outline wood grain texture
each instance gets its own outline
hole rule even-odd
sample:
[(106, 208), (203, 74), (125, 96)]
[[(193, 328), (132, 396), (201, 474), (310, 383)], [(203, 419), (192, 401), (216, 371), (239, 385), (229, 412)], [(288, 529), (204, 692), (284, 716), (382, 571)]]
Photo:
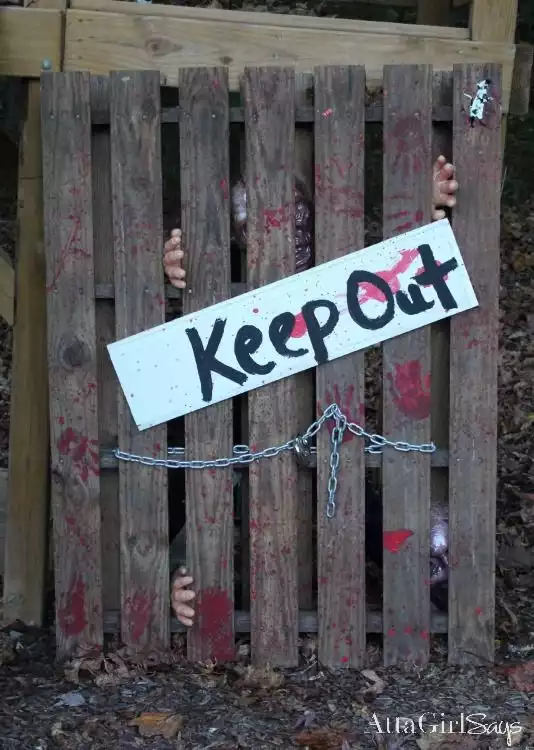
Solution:
[(50, 59), (54, 71), (60, 70), (63, 46), (63, 27), (62, 14), (60, 10), (50, 9), (3, 7), (0, 10), (0, 28), (2, 32), (2, 43), (0, 47), (0, 75), (6, 75), (33, 78), (39, 78), (42, 70), (42, 60)]
[[(342, 448), (334, 519), (325, 516), (330, 470), (331, 426), (327, 429), (322, 429), (317, 436), (318, 458), (317, 467), (317, 521), (319, 662), (330, 667), (359, 667), (362, 663), (366, 647), (365, 547), (364, 528), (365, 506), (365, 470), (363, 441), (349, 434)], [(316, 264), (340, 258), (347, 253), (364, 247), (364, 121), (365, 71), (363, 67), (326, 67), (315, 70), (316, 123), (315, 127), (316, 221)], [(326, 364), (316, 369), (317, 416), (321, 415), (329, 403), (336, 402), (350, 420), (362, 424), (364, 419), (364, 353), (358, 352)]]
[[(92, 132), (93, 231), (95, 284), (114, 284), (113, 222), (112, 209), (110, 137), (108, 127), (96, 127)], [(106, 346), (115, 340), (115, 308), (113, 300), (96, 300), (96, 322), (99, 410), (98, 416), (99, 428), (100, 447), (114, 449), (118, 443), (117, 385), (116, 376)], [(119, 477), (117, 469), (103, 472), (100, 478), (100, 498), (102, 533), (102, 566), (104, 571), (102, 596), (104, 609), (120, 608), (120, 544)], [(91, 107), (92, 117), (95, 111), (109, 110), (109, 78), (93, 76), (90, 81)]]
[(12, 264), (9, 258), (0, 250), (0, 316), (9, 326), (13, 326), (14, 318), (15, 286), (15, 272)]
[[(160, 101), (159, 77), (155, 72), (112, 72), (110, 83), (112, 193), (115, 266), (116, 340), (164, 323), (164, 279), (161, 259), (163, 231), (162, 222), (162, 203)], [(121, 635), (125, 644), (132, 647), (167, 648), (170, 636), (167, 475), (165, 470), (133, 463), (119, 462), (119, 483), (121, 580)], [(118, 403), (118, 432), (120, 449), (138, 454), (165, 458), (167, 450), (166, 424), (138, 432), (122, 392), (119, 388)]]
[(516, 30), (518, 5), (518, 0), (472, 0), (470, 11), (470, 32), (472, 40), (492, 42), (514, 42)]
[[(404, 454), (390, 449), (383, 455), (384, 555), (384, 660), (386, 665), (407, 662), (425, 664), (429, 656), (430, 606), (428, 585), (429, 556), (430, 463), (428, 455), (418, 453)], [(384, 239), (430, 222), (432, 189), (431, 108), (432, 95), (430, 66), (391, 67), (385, 68), (384, 134)], [(431, 358), (430, 329), (426, 327), (385, 342), (383, 346), (383, 429), (385, 437), (417, 443), (430, 442), (430, 376)], [(390, 276), (394, 285), (395, 269), (391, 269)]]
[(453, 229), (480, 306), (451, 319), (450, 442), (450, 532), (449, 661), (456, 664), (485, 663), (494, 658), (496, 465), (498, 333), (499, 315), (500, 192), (502, 163), (500, 118), (496, 116), (488, 120), (488, 127), (470, 127), (464, 111), (466, 92), (474, 91), (478, 81), (489, 77), (493, 82), (492, 95), (498, 95), (501, 80), (498, 65), (458, 67), (455, 71), (455, 117), (453, 133), (454, 160), (463, 195), (453, 215)]
[(6, 511), (8, 532), (6, 541), (4, 587), (3, 591), (4, 615), (7, 621), (21, 620), (27, 623), (43, 624), (47, 546), (49, 525), (50, 448), (48, 382), (43, 374), (47, 371), (46, 282), (46, 267), (44, 246), (40, 82), (27, 82), (27, 118), (24, 124), (19, 150), (18, 195), (18, 240), (16, 254), (16, 292), (17, 306), (14, 324), (11, 383), (9, 465), (9, 500)]
[[(246, 173), (248, 216), (248, 236), (247, 253), (249, 290), (292, 275), (295, 270), (294, 237), (294, 129), (295, 83), (293, 70), (282, 68), (256, 68), (244, 70), (244, 91), (246, 126)], [(252, 464), (249, 469), (250, 495), (250, 525), (252, 656), (254, 662), (285, 666), (298, 665), (298, 556), (297, 552), (298, 498), (297, 472), (294, 457), (288, 452), (276, 458)], [(284, 443), (294, 431), (298, 419), (295, 378), (287, 378), (249, 393), (249, 440), (252, 447), (258, 449)]]
[[(490, 59), (503, 64), (503, 107), (507, 110), (514, 62), (514, 45), (470, 41), (455, 34), (466, 30), (399, 24), (403, 29), (380, 32), (372, 23), (364, 30), (352, 30), (348, 20), (296, 17), (273, 14), (277, 20), (267, 24), (263, 14), (245, 12), (243, 20), (237, 18), (239, 11), (215, 11), (203, 8), (201, 16), (181, 13), (193, 9), (117, 2), (112, 6), (114, 13), (91, 10), (67, 10), (66, 18), (64, 70), (88, 70), (93, 73), (106, 74), (113, 69), (158, 70), (163, 84), (177, 85), (179, 68), (201, 65), (216, 66), (223, 62), (229, 66), (229, 85), (232, 90), (239, 90), (245, 67), (280, 65), (294, 66), (298, 73), (311, 73), (316, 65), (340, 65), (361, 64), (366, 66), (368, 88), (382, 86), (383, 64), (432, 64), (436, 70), (450, 70), (455, 62), (485, 62)], [(223, 23), (214, 14), (225, 13), (228, 20)], [(160, 8), (173, 12), (164, 15)], [(454, 36), (442, 36), (453, 32)]]
[(85, 73), (64, 74), (52, 73), (42, 77), (42, 118), (45, 245), (47, 266), (47, 300), (52, 480), (52, 501), (54, 533), (56, 620), (56, 637), (58, 652), (62, 655), (72, 654), (77, 648), (101, 648), (103, 636), (102, 609), (99, 461), (97, 407), (97, 380), (92, 219), (91, 144), (89, 75)]
[[(183, 245), (187, 248), (186, 263), (189, 285), (184, 295), (184, 315), (230, 298), (229, 151), (229, 112), (227, 72), (222, 68), (181, 70), (179, 79), (180, 101), (180, 186), (181, 190)], [(197, 617), (188, 639), (188, 655), (195, 659), (215, 658), (220, 661), (232, 659), (235, 653), (233, 622), (234, 603), (233, 564), (233, 487), (231, 469), (219, 469), (210, 471), (186, 471), (187, 560), (197, 589)], [(231, 455), (233, 435), (232, 418), (232, 400), (227, 400), (185, 416), (185, 441), (187, 454), (199, 459), (209, 459)]]

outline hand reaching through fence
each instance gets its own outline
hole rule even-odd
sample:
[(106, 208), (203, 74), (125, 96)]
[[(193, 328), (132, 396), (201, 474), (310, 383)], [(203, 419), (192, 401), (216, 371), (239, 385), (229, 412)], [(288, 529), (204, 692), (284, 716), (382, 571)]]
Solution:
[[(295, 241), (296, 271), (306, 270), (313, 264), (313, 204), (302, 183), (296, 179), (295, 184)], [(456, 193), (458, 189), (458, 183), (454, 178), (454, 166), (441, 154), (433, 165), (432, 212), (432, 220), (440, 220), (446, 216), (445, 208), (453, 208), (456, 204)], [(173, 229), (170, 238), (165, 242), (163, 261), (165, 271), (171, 284), (180, 290), (186, 288), (186, 273), (183, 267), (184, 253), (182, 246), (182, 235), (180, 229)], [(246, 248), (246, 222), (247, 218), (246, 199), (246, 190), (244, 181), (240, 180), (233, 186), (231, 197), (232, 221), (234, 235), (239, 245)]]
[(173, 576), (171, 592), (171, 602), (174, 613), (179, 622), (188, 627), (192, 627), (195, 612), (191, 605), (196, 596), (195, 592), (187, 587), (193, 583), (193, 578), (186, 575), (187, 571), (184, 567), (180, 567)]

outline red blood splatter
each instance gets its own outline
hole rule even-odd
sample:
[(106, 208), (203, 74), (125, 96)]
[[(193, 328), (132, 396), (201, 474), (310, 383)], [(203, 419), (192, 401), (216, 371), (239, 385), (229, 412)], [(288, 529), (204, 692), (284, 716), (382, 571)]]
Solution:
[(404, 629), (404, 634), (408, 635), (412, 635), (414, 631), (413, 632), (413, 627), (409, 626), (406, 626)]
[(347, 663), (349, 662), (349, 658), (347, 656), (343, 656), (345, 657), (342, 657), (341, 662), (343, 663)]
[(421, 364), (417, 359), (404, 363), (395, 365), (395, 374), (389, 373), (387, 375), (394, 403), (402, 414), (414, 420), (420, 420), (429, 417), (431, 409), (431, 378), (430, 373), (422, 374)]
[(97, 476), (100, 474), (99, 461), (99, 454), (91, 447), (99, 444), (97, 440), (90, 440), (80, 432), (68, 426), (61, 434), (56, 444), (58, 450), (61, 455), (70, 457), (81, 480), (85, 483), (88, 479), (90, 474)]
[(418, 222), (418, 223), (423, 221), (424, 216), (424, 212), (420, 209), (416, 211), (415, 216), (415, 221)]
[(280, 229), (285, 224), (289, 222), (292, 216), (292, 209), (283, 206), (276, 209), (263, 209), (264, 228), (265, 234), (270, 234), (272, 229)]
[(324, 117), (328, 117), (332, 115), (333, 113), (333, 112), (332, 108), (327, 108), (322, 112), (322, 116)]
[(69, 591), (66, 596), (66, 601), (63, 607), (58, 609), (58, 620), (61, 631), (66, 636), (71, 637), (79, 635), (87, 625), (88, 621), (86, 616), (85, 593), (85, 585), (81, 577), (77, 575)]
[(256, 314), (260, 311), (259, 310), (258, 308), (253, 308), (252, 312)]
[(475, 614), (477, 615), (481, 615), (482, 613), (482, 609), (479, 607), (478, 606), (475, 610)]
[[(377, 273), (379, 277), (388, 283), (393, 294), (400, 290), (400, 285), (399, 276), (407, 271), (412, 263), (419, 257), (419, 250), (417, 248), (402, 250), (400, 260), (395, 263), (393, 267)], [(370, 300), (382, 302), (386, 301), (383, 293), (374, 286), (369, 284), (364, 283), (359, 285), (359, 301), (361, 305)]]
[(429, 635), (428, 631), (424, 630), (422, 630), (420, 634), (421, 636), (424, 640), (428, 640), (429, 639)]
[(209, 655), (219, 661), (233, 660), (235, 653), (234, 640), (232, 634), (233, 604), (226, 592), (213, 588), (201, 590), (198, 595), (198, 630), (199, 638), (203, 644), (207, 644)]
[(137, 591), (132, 597), (127, 599), (125, 603), (126, 617), (131, 639), (133, 643), (138, 643), (145, 632), (148, 626), (150, 619), (151, 609), (155, 599), (155, 595), (149, 595), (145, 592), (141, 591)]
[(58, 423), (62, 425), (63, 424), (65, 423), (65, 420), (63, 416), (60, 416), (57, 420)]
[(392, 628), (389, 628), (387, 633), (388, 637), (394, 637), (396, 634), (396, 630), (394, 627), (390, 627)]
[(413, 222), (412, 221), (408, 221), (404, 223), (396, 226), (395, 225), (394, 231), (398, 233), (401, 233), (409, 231), (413, 226)]
[(401, 210), (390, 214), (386, 214), (385, 218), (389, 220), (393, 220), (397, 219), (404, 218), (410, 215), (410, 211), (405, 210)]
[(290, 338), (300, 338), (307, 333), (307, 329), (305, 321), (302, 315), (302, 313), (298, 313), (295, 317), (295, 321), (293, 329)]
[(77, 256), (86, 257), (90, 257), (90, 253), (80, 245), (81, 239), (81, 220), (79, 216), (72, 215), (67, 217), (72, 223), (71, 231), (66, 243), (60, 251), (56, 262), (54, 271), (51, 282), (47, 285), (46, 290), (49, 293), (54, 290), (66, 266), (68, 259)]
[(399, 552), (402, 546), (409, 537), (413, 536), (413, 531), (408, 529), (398, 529), (400, 530), (386, 531), (383, 532), (383, 544), (384, 548), (393, 553)]
[(472, 339), (472, 340), (468, 342), (468, 350), (470, 350), (474, 348), (477, 348), (482, 342), (478, 339)]
[(422, 128), (421, 117), (416, 117), (415, 113), (404, 117), (399, 117), (391, 132), (391, 138), (394, 142), (393, 146), (395, 157), (391, 166), (393, 171), (399, 170), (402, 176), (407, 180), (414, 174), (420, 173), (423, 170), (424, 158), (425, 135)]
[(223, 196), (224, 200), (228, 200), (229, 196), (228, 184), (227, 180), (223, 178), (220, 182), (220, 186), (223, 192)]

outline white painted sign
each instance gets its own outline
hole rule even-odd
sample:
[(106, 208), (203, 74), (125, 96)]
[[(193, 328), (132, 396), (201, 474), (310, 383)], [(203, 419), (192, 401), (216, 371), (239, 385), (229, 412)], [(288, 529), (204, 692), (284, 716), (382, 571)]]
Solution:
[(448, 220), (444, 219), (242, 295), (110, 344), (108, 350), (137, 427), (142, 430), (405, 333), (477, 306), (477, 300)]

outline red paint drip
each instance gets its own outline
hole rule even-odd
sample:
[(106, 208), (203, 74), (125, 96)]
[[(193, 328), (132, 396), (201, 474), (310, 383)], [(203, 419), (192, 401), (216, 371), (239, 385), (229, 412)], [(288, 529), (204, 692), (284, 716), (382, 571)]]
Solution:
[(304, 319), (302, 313), (298, 313), (295, 317), (295, 321), (293, 329), (290, 338), (300, 338), (304, 336), (307, 332), (307, 327)]
[(235, 653), (234, 640), (232, 634), (233, 604), (226, 592), (212, 588), (202, 590), (198, 596), (198, 627), (199, 637), (202, 642), (207, 643), (210, 656), (220, 661), (233, 660)]
[(391, 373), (387, 374), (393, 401), (401, 413), (414, 420), (421, 420), (429, 417), (431, 410), (431, 378), (430, 373), (422, 374), (421, 364), (417, 359), (404, 363), (395, 365), (394, 377)]
[(133, 642), (137, 644), (146, 631), (149, 624), (152, 605), (156, 596), (148, 596), (145, 592), (137, 591), (133, 597), (127, 599), (126, 603), (127, 621), (129, 625), (130, 635)]
[(384, 548), (393, 553), (399, 552), (402, 546), (409, 537), (413, 536), (413, 531), (408, 529), (398, 529), (400, 530), (386, 531), (383, 532), (383, 544)]
[(58, 609), (58, 620), (61, 631), (65, 636), (70, 637), (79, 635), (87, 625), (88, 621), (86, 616), (85, 593), (85, 585), (79, 574), (74, 580), (69, 592), (66, 596), (67, 601), (64, 606)]

